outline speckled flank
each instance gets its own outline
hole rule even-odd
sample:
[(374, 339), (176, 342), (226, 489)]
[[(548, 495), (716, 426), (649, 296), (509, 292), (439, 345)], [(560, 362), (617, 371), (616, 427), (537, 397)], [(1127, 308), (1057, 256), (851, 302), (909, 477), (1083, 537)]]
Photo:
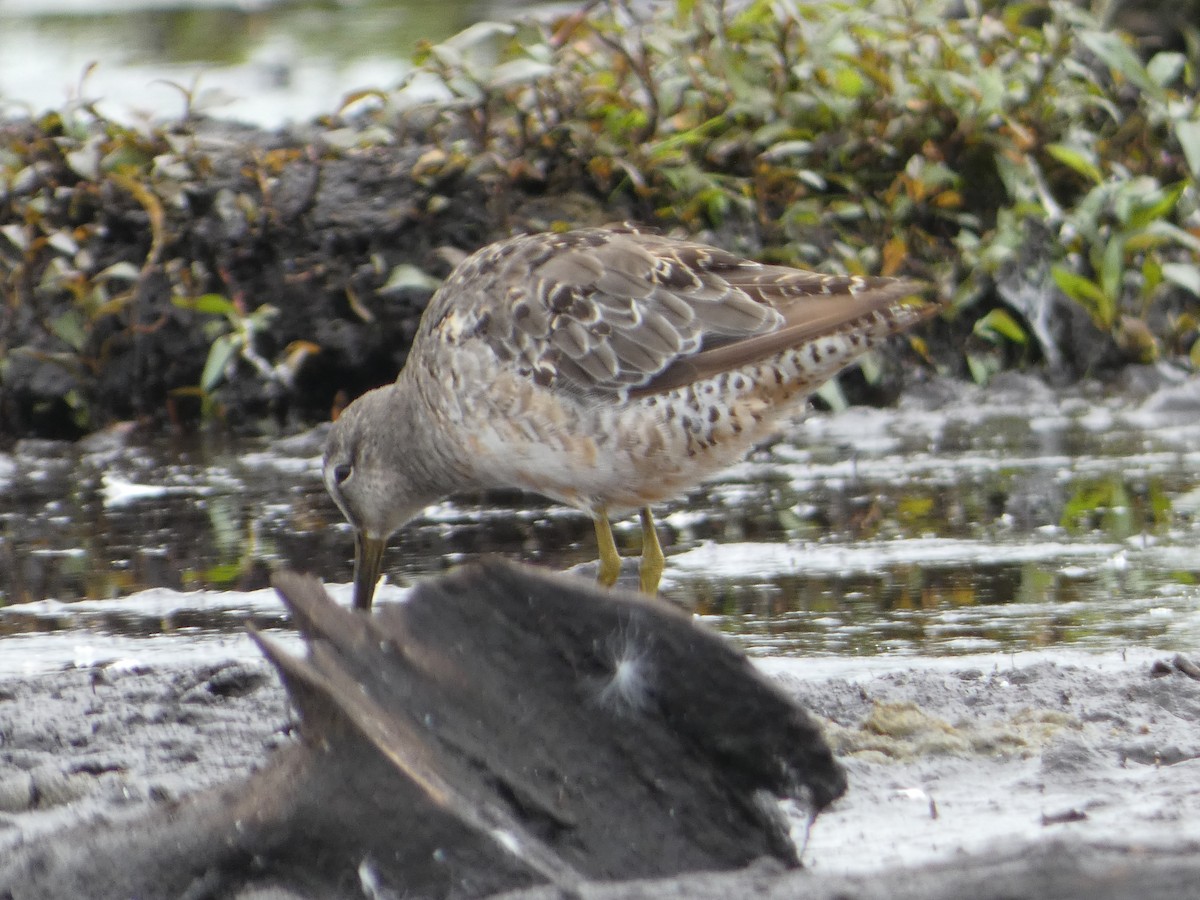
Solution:
[(883, 339), (922, 318), (919, 308), (899, 304), (844, 323), (830, 334), (790, 348), (770, 358), (669, 391), (615, 403), (606, 399), (549, 392), (497, 363), (493, 355), (464, 348), (438, 379), (421, 379), (433, 412), (426, 417), (446, 433), (429, 444), (442, 458), (440, 465), (454, 469), (461, 484), (503, 484), (531, 490), (586, 510), (635, 508), (676, 495), (706, 476), (734, 462), (775, 430), (778, 420), (801, 404), (814, 389)]
[(622, 502), (629, 505), (672, 496), (705, 475), (716, 472), (741, 458), (751, 447), (772, 435), (780, 418), (795, 410), (815, 389), (882, 340), (921, 318), (915, 307), (900, 307), (872, 313), (860, 321), (848, 322), (840, 331), (787, 350), (773, 358), (659, 395), (643, 397), (629, 407), (618, 428), (628, 437), (624, 450), (630, 461), (626, 482), (631, 489)]

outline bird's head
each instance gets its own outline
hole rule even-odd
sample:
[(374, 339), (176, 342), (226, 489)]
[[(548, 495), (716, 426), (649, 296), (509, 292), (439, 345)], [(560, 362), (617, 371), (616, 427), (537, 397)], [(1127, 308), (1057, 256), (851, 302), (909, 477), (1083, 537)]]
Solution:
[(403, 525), (435, 499), (417, 485), (414, 475), (411, 441), (402, 397), (395, 393), (395, 386), (389, 385), (366, 393), (348, 406), (334, 423), (329, 434), (323, 461), (323, 478), (329, 493), (355, 531), (354, 607), (369, 611), (382, 565), (382, 556), (389, 538)]

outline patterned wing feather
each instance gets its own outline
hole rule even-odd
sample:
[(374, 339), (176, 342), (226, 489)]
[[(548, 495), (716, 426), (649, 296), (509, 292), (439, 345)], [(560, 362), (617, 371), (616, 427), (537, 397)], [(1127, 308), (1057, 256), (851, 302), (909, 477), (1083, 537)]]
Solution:
[(713, 247), (624, 229), (590, 229), (560, 234), (518, 236), (483, 249), (462, 263), (432, 301), (421, 330), (439, 332), (422, 338), (449, 341), (481, 337), (499, 356), (544, 386), (572, 392), (611, 393), (669, 385), (720, 366), (730, 367), (767, 356), (781, 340), (853, 318), (914, 291), (891, 279), (839, 278), (752, 262)]

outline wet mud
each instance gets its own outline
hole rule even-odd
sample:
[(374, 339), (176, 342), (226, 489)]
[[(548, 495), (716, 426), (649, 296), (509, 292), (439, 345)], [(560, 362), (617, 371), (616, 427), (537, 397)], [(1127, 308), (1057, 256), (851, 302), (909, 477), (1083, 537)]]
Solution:
[[(584, 881), (672, 876), (683, 872), (739, 869), (765, 856), (791, 869), (799, 865), (788, 809), (805, 825), (845, 791), (845, 776), (812, 717), (753, 668), (741, 653), (667, 604), (506, 562), (492, 561), (422, 585), (406, 603), (384, 606), (368, 617), (338, 606), (313, 577), (281, 572), (273, 580), (308, 647), (302, 657), (257, 632), (253, 639), (277, 670), (299, 719), (298, 740), (274, 753), (257, 772), (174, 802), (143, 804), (103, 825), (67, 827), (15, 844), (0, 867), (0, 895), (12, 898), (225, 896), (272, 885), (313, 899), (369, 896), (478, 897), (547, 881), (569, 891)], [(67, 778), (17, 779), (8, 806), (31, 806), (72, 791)], [(214, 699), (254, 693), (261, 680), (254, 672), (225, 670), (206, 679), (204, 691)]]
[[(856, 897), (1047, 896), (1122, 897), (1136, 883), (1140, 897), (1185, 897), (1199, 874), (1200, 828), (1193, 813), (1200, 796), (1200, 685), (1172, 656), (1131, 650), (1122, 654), (1032, 653), (935, 660), (762, 660), (759, 665), (776, 684), (816, 715), (849, 777), (849, 791), (819, 818), (802, 846), (803, 871), (792, 873), (763, 863), (738, 873), (584, 887), (583, 897), (829, 896)], [(294, 720), (279, 684), (265, 662), (233, 661), (208, 665), (81, 668), (0, 682), (0, 857), (65, 827), (92, 823), (97, 830), (143, 804), (160, 805), (251, 772), (295, 744)], [(512, 897), (550, 897), (552, 893), (533, 888)]]

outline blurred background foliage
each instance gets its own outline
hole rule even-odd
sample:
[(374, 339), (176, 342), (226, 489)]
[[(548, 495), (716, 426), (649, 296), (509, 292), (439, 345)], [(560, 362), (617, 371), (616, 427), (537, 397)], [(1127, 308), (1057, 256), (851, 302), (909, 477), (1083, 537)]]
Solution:
[[(1058, 301), (1068, 301), (1114, 344), (1104, 350), (1136, 362), (1183, 354), (1200, 364), (1196, 335), (1200, 237), (1196, 187), (1200, 171), (1200, 119), (1196, 104), (1196, 9), (1127, 4), (1098, 15), (1073, 3), (862, 2), (728, 5), (680, 0), (667, 19), (659, 6), (651, 18), (622, 3), (598, 5), (590, 18), (560, 21), (538, 33), (482, 24), (423, 51), (420, 58), (449, 95), (437, 131), (450, 157), (475, 163), (490, 153), (510, 178), (541, 181), (552, 191), (583, 184), (602, 195), (630, 197), (640, 218), (706, 231), (776, 261), (854, 273), (911, 274), (931, 280), (953, 301), (949, 315), (973, 322), (964, 356), (972, 375), (982, 382), (998, 367), (1042, 353), (1057, 368), (1065, 362)], [(412, 115), (404, 89), (387, 97), (384, 121)], [(1139, 38), (1105, 26), (1112, 18), (1146, 27)], [(1075, 360), (1075, 374), (1101, 360)]]

